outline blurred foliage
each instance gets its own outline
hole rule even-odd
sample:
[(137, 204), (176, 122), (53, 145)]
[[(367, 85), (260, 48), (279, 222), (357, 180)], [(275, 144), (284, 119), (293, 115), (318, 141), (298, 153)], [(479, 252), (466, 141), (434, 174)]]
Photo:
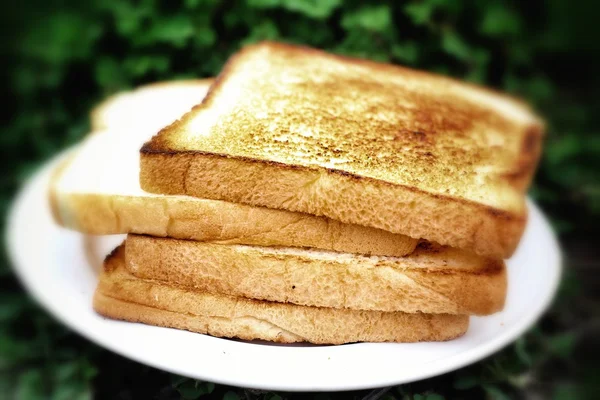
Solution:
[[(532, 194), (550, 215), (561, 233), (597, 238), (600, 209), (600, 113), (596, 9), (589, 2), (500, 0), (482, 1), (422, 0), (418, 1), (266, 0), (228, 1), (204, 0), (93, 0), (85, 3), (74, 0), (26, 0), (3, 5), (1, 17), (3, 66), (1, 72), (8, 101), (1, 107), (0, 146), (4, 173), (0, 177), (0, 205), (4, 215), (15, 190), (40, 163), (81, 138), (88, 130), (88, 110), (98, 101), (111, 93), (151, 81), (216, 75), (230, 54), (246, 44), (266, 39), (305, 44), (348, 55), (407, 65), (490, 85), (524, 97), (549, 120), (545, 152)], [(4, 261), (0, 268), (0, 392), (21, 399), (91, 399), (92, 387), (98, 398), (131, 399), (138, 398), (193, 399), (206, 397), (268, 399), (289, 398), (290, 394), (277, 394), (231, 388), (179, 378), (125, 360), (88, 344), (57, 325), (20, 293)], [(523, 393), (539, 393), (557, 399), (585, 398), (582, 389), (569, 379), (580, 375), (592, 387), (597, 366), (585, 369), (568, 361), (585, 335), (571, 328), (592, 317), (585, 305), (575, 312), (564, 307), (578, 304), (572, 295), (555, 306), (550, 316), (528, 335), (495, 357), (463, 370), (426, 381), (382, 391), (351, 393), (353, 398), (426, 399), (486, 397), (492, 399), (512, 398)], [(559, 379), (546, 377), (548, 366), (562, 371)], [(343, 395), (321, 395), (322, 400)]]

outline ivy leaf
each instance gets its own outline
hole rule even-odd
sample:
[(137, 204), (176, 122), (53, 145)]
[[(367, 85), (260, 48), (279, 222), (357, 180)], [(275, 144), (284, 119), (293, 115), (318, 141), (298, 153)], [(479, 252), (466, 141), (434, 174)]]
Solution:
[(355, 29), (362, 29), (375, 32), (384, 32), (390, 28), (392, 22), (390, 7), (387, 5), (379, 5), (375, 6), (372, 5), (368, 6), (363, 6), (355, 10), (347, 12), (343, 15), (341, 22), (341, 26), (348, 31)]

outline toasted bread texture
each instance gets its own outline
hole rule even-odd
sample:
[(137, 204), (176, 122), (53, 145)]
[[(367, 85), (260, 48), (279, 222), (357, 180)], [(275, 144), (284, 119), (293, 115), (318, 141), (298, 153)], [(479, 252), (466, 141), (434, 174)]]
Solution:
[(181, 116), (202, 101), (213, 79), (185, 80), (158, 82), (141, 86), (133, 90), (118, 93), (109, 97), (93, 109), (90, 115), (92, 133), (113, 129), (120, 129), (124, 130), (141, 128), (155, 130), (155, 133)]
[(410, 255), (402, 258), (388, 257), (373, 257), (314, 250), (237, 245), (227, 245), (133, 235), (129, 235), (126, 242), (126, 269), (139, 278), (170, 282), (203, 291), (280, 302), (287, 302), (301, 305), (366, 310), (488, 315), (502, 309), (506, 294), (507, 281), (504, 263), (447, 247), (423, 243)]
[(163, 282), (139, 279), (128, 273), (124, 266), (123, 249), (119, 247), (105, 262), (105, 268), (94, 297), (94, 308), (100, 314), (111, 318), (181, 329), (223, 337), (229, 337), (250, 340), (258, 339), (284, 343), (307, 342), (318, 344), (338, 344), (356, 342), (409, 342), (449, 340), (463, 335), (467, 331), (469, 320), (467, 315), (437, 315), (345, 310), (301, 306), (253, 300), (187, 289)]
[(539, 156), (543, 124), (524, 104), (507, 96), (451, 79), (401, 67), (342, 57), (303, 47), (266, 42), (247, 47), (232, 57), (201, 104), (162, 131), (141, 149), (141, 188), (154, 193), (183, 194), (326, 216), (344, 222), (374, 227), (473, 251), (500, 259), (512, 255), (524, 228), (526, 213), (523, 193), (529, 183)]
[[(177, 109), (190, 109), (198, 97), (205, 94), (209, 82), (197, 82), (189, 88), (178, 82), (173, 89), (169, 84), (151, 86), (128, 94), (124, 100), (114, 100), (99, 108), (94, 114), (96, 119), (104, 122), (110, 129), (89, 136), (55, 171), (50, 190), (50, 199), (55, 220), (61, 225), (89, 234), (106, 234), (135, 233), (223, 243), (238, 243), (268, 246), (284, 246), (311, 247), (350, 253), (401, 256), (413, 251), (417, 243), (416, 239), (378, 229), (343, 223), (326, 218), (305, 214), (185, 196), (163, 196), (144, 192), (139, 186), (139, 148), (159, 129), (151, 125), (162, 118), (158, 116), (163, 108), (155, 105), (153, 123), (146, 122), (134, 127), (128, 111), (142, 119), (140, 108), (149, 103), (155, 104), (164, 103), (165, 113), (173, 113), (173, 103)], [(184, 88), (197, 92), (178, 98), (170, 98)], [(118, 115), (125, 119), (119, 123)]]

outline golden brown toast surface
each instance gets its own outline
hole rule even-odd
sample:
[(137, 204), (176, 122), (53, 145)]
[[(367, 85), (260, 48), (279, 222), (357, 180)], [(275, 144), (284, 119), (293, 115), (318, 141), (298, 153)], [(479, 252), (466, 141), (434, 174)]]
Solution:
[[(524, 225), (525, 215), (523, 192), (530, 182), (539, 154), (543, 125), (525, 105), (509, 97), (447, 78), (400, 67), (341, 57), (302, 47), (271, 43), (265, 43), (245, 48), (230, 60), (202, 104), (162, 131), (142, 148), (141, 187), (150, 192), (183, 193), (316, 214), (472, 249), (481, 254), (504, 257), (513, 252)], [(384, 219), (407, 219), (406, 225), (415, 225), (421, 199), (429, 202), (436, 213), (424, 217), (436, 220), (447, 202), (456, 205), (463, 213), (481, 212), (490, 222), (482, 222), (478, 229), (473, 221), (461, 238), (445, 241), (432, 232), (435, 227), (394, 226), (392, 222), (378, 221), (376, 216), (359, 215), (370, 209), (383, 213), (382, 208), (407, 209)], [(264, 187), (262, 171), (253, 171), (254, 184), (244, 188), (235, 179), (239, 172), (227, 173), (235, 162), (244, 170), (264, 168), (264, 177), (272, 176), (275, 188)], [(333, 185), (350, 192), (358, 186), (371, 192), (362, 200), (353, 194), (343, 200), (352, 211), (335, 204)], [(475, 235), (482, 225), (494, 237), (484, 238), (486, 243), (469, 243), (465, 236)], [(306, 176), (299, 187), (281, 188), (280, 177), (293, 172), (293, 180)], [(206, 178), (206, 170), (218, 178), (224, 188), (198, 187)], [(169, 165), (172, 171), (158, 171), (158, 165)], [(393, 204), (387, 197), (400, 200), (403, 204)]]
[(541, 134), (542, 125), (524, 105), (508, 97), (443, 77), (394, 66), (344, 58), (304, 48), (271, 43), (246, 48), (232, 59), (203, 103), (178, 122), (165, 129), (145, 147), (145, 151), (195, 151), (310, 168), (321, 168), (411, 187), (429, 192), (478, 202), (502, 209), (519, 211), (522, 205), (512, 189), (515, 176), (530, 175), (533, 165), (523, 166), (522, 159), (532, 158)]
[(403, 257), (367, 257), (359, 255), (295, 248), (229, 245), (135, 235), (128, 235), (126, 242), (126, 269), (139, 278), (176, 283), (183, 286), (211, 292), (301, 305), (368, 310), (477, 315), (487, 315), (502, 310), (505, 301), (507, 282), (504, 263), (455, 249), (423, 243), (410, 255)]
[(128, 273), (124, 265), (123, 248), (119, 247), (105, 260), (105, 268), (94, 296), (94, 309), (102, 315), (111, 318), (181, 329), (223, 337), (235, 337), (247, 340), (259, 339), (285, 343), (298, 342), (308, 342), (320, 344), (337, 344), (366, 341), (371, 342), (408, 342), (449, 340), (463, 335), (469, 326), (469, 317), (464, 315), (431, 314), (345, 310), (315, 307), (308, 307), (213, 294), (204, 291), (187, 289), (171, 283), (140, 279)]

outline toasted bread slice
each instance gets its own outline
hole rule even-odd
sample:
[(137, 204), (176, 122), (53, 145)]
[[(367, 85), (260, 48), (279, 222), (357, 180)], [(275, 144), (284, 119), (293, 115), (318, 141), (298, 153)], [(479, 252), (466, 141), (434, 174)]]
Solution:
[(507, 281), (504, 263), (454, 249), (426, 243), (422, 243), (411, 255), (402, 258), (386, 257), (372, 257), (315, 250), (219, 244), (129, 235), (126, 241), (126, 268), (138, 278), (172, 282), (182, 286), (210, 292), (280, 302), (287, 302), (301, 305), (366, 310), (488, 315), (502, 309), (506, 295)]
[(201, 104), (162, 131), (141, 149), (141, 187), (152, 193), (183, 194), (326, 216), (343, 222), (369, 226), (428, 240), (498, 258), (510, 257), (518, 242), (527, 219), (523, 192), (529, 184), (539, 155), (543, 125), (525, 105), (504, 95), (447, 78), (400, 67), (342, 57), (307, 48), (266, 42), (246, 48), (231, 58)]
[(233, 337), (248, 340), (259, 339), (285, 343), (304, 342), (319, 344), (338, 344), (354, 342), (408, 342), (449, 340), (463, 335), (468, 327), (468, 315), (436, 315), (344, 310), (301, 306), (253, 300), (186, 289), (163, 282), (139, 279), (128, 273), (124, 267), (123, 250), (119, 247), (105, 262), (105, 268), (94, 297), (94, 308), (100, 314), (111, 318), (181, 329), (223, 337)]
[(133, 90), (119, 93), (108, 98), (92, 110), (90, 117), (92, 132), (116, 129), (127, 130), (140, 128), (158, 131), (175, 120), (188, 111), (195, 105), (200, 103), (204, 97), (213, 79), (201, 79), (197, 80), (189, 80), (158, 82), (141, 86)]
[[(55, 220), (63, 226), (90, 234), (136, 233), (224, 243), (308, 247), (353, 253), (398, 256), (408, 254), (414, 250), (417, 240), (404, 235), (394, 234), (378, 229), (343, 223), (311, 215), (184, 196), (161, 196), (144, 192), (139, 186), (139, 147), (156, 132), (155, 122), (165, 118), (157, 116), (162, 112), (161, 102), (165, 104), (164, 112), (173, 114), (173, 103), (177, 109), (185, 108), (182, 98), (170, 98), (184, 88), (181, 83), (172, 89), (167, 85), (150, 87), (135, 91), (123, 100), (114, 100), (94, 112), (96, 120), (105, 121), (110, 130), (88, 136), (84, 142), (66, 162), (59, 166), (53, 178), (50, 194)], [(134, 128), (125, 110), (142, 119), (141, 107), (149, 103), (155, 104), (153, 120)], [(204, 94), (208, 85), (193, 84), (193, 89), (197, 94), (189, 93), (186, 97), (188, 110), (199, 95)], [(119, 124), (118, 115), (125, 119)], [(153, 92), (159, 89), (160, 96)]]

